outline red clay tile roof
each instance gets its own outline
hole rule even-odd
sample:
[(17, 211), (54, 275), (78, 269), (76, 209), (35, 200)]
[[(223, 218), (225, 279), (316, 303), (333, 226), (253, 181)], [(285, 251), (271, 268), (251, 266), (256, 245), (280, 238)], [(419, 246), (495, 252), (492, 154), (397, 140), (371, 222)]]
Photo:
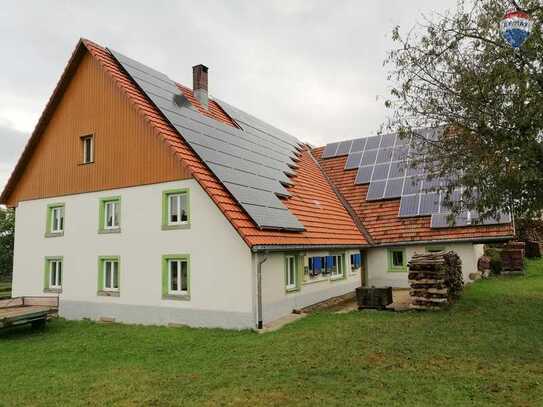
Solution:
[(318, 158), (321, 168), (343, 196), (349, 203), (364, 225), (376, 244), (412, 242), (417, 241), (450, 240), (470, 240), (499, 238), (513, 236), (513, 224), (482, 226), (459, 227), (443, 229), (431, 229), (430, 224), (430, 216), (411, 218), (398, 218), (400, 199), (377, 201), (366, 201), (368, 185), (355, 185), (356, 170), (344, 170), (347, 156), (325, 159), (321, 158), (323, 147), (312, 150), (313, 154)]
[[(189, 168), (193, 176), (213, 200), (249, 246), (262, 245), (336, 245), (341, 246), (364, 245), (368, 243), (362, 235), (326, 180), (307, 148), (301, 153), (296, 176), (292, 178), (293, 186), (288, 189), (292, 196), (284, 201), (289, 210), (304, 224), (305, 232), (293, 232), (258, 229), (246, 213), (187, 144), (169, 124), (122, 70), (106, 49), (88, 40), (82, 41), (90, 53), (117, 82), (119, 86), (160, 135), (166, 143), (170, 146)], [(200, 113), (234, 126), (236, 125), (215, 102), (211, 100), (209, 112), (202, 107), (189, 88), (179, 85), (184, 94), (198, 109)]]

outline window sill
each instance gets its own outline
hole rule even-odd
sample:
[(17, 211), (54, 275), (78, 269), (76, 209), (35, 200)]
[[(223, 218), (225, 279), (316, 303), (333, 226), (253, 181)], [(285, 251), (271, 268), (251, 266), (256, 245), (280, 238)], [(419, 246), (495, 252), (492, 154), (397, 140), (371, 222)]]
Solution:
[(113, 291), (101, 290), (97, 292), (98, 297), (99, 296), (116, 297), (120, 297), (120, 292), (118, 291)]
[(322, 282), (329, 281), (329, 278), (320, 278), (318, 279), (311, 280), (305, 281), (301, 284), (303, 285), (307, 285)]
[(82, 166), (83, 166), (91, 164), (94, 164), (95, 162), (96, 161), (91, 161), (89, 162), (82, 162), (77, 165)]
[(344, 275), (340, 276), (338, 276), (330, 277), (330, 281), (332, 282), (333, 281), (345, 280), (346, 278), (346, 276)]
[(296, 292), (300, 291), (300, 287), (293, 287), (291, 288), (285, 288), (285, 291), (287, 294)]
[(62, 288), (46, 288), (42, 291), (45, 293), (60, 294), (62, 293)]
[(162, 226), (162, 230), (175, 230), (186, 229), (190, 229), (190, 221), (189, 223), (176, 225), (167, 225), (163, 224)]
[(114, 229), (100, 229), (98, 230), (98, 234), (116, 234), (121, 233), (121, 228), (116, 228)]
[(46, 232), (44, 236), (45, 237), (47, 238), (60, 237), (64, 236), (64, 232), (63, 231), (61, 232)]
[(167, 294), (168, 295), (163, 295), (162, 298), (164, 300), (185, 301), (189, 301), (190, 299), (190, 294), (181, 295), (177, 295)]

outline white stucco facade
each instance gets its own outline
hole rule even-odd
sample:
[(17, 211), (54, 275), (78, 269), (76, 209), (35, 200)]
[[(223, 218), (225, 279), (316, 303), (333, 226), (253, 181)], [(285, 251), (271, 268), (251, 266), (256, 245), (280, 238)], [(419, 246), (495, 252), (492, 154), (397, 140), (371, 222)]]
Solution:
[[(13, 288), (13, 296), (60, 295), (60, 315), (68, 319), (110, 319), (118, 322), (152, 324), (184, 324), (192, 326), (219, 327), (241, 329), (255, 327), (258, 320), (258, 300), (257, 279), (258, 263), (264, 259), (261, 270), (263, 323), (268, 323), (301, 308), (354, 291), (366, 279), (368, 286), (408, 287), (407, 272), (389, 272), (387, 247), (367, 248), (362, 251), (363, 268), (353, 269), (350, 256), (361, 252), (357, 249), (315, 250), (253, 253), (237, 232), (195, 180), (183, 180), (164, 183), (20, 202), (16, 210), (16, 219)], [(182, 300), (165, 298), (163, 294), (163, 259), (164, 255), (185, 255), (189, 257), (190, 297)], [(162, 226), (163, 192), (176, 189), (189, 190), (190, 214), (190, 228), (165, 230)], [(118, 296), (99, 296), (99, 260), (100, 256), (118, 256), (120, 261), (120, 290)], [(120, 197), (120, 233), (99, 233), (100, 199)], [(469, 282), (469, 274), (477, 269), (477, 260), (482, 254), (483, 246), (469, 243), (445, 243), (436, 246), (457, 252), (462, 260), (465, 281)], [(309, 274), (309, 257), (342, 256), (343, 272), (341, 276), (321, 275), (312, 278)], [(62, 293), (56, 294), (44, 290), (46, 257), (63, 257)], [(47, 205), (64, 204), (64, 232), (62, 236), (46, 237)], [(297, 258), (297, 287), (287, 291), (285, 257), (293, 255)], [(428, 245), (397, 246), (405, 251), (407, 262), (415, 252), (426, 252)]]
[(469, 274), (477, 271), (477, 261), (483, 255), (484, 245), (480, 244), (474, 244), (469, 242), (463, 243), (454, 243), (444, 242), (425, 245), (415, 245), (371, 248), (367, 250), (367, 282), (368, 286), (384, 287), (389, 286), (396, 288), (405, 288), (409, 287), (408, 280), (408, 273), (399, 271), (389, 272), (389, 250), (394, 249), (403, 249), (406, 256), (406, 262), (416, 253), (423, 253), (427, 252), (429, 248), (442, 248), (448, 251), (455, 251), (459, 256), (462, 262), (462, 270), (464, 278), (464, 283), (470, 283)]
[[(231, 328), (250, 328), (254, 326), (252, 255), (247, 245), (197, 182), (192, 179), (165, 183), (21, 202), (16, 209), (16, 221), (13, 288), (13, 296), (44, 295), (45, 257), (50, 256), (63, 256), (63, 276), (60, 315), (68, 318), (112, 318), (118, 322), (160, 324), (176, 323), (197, 326), (217, 326)], [(162, 300), (162, 256), (172, 254), (190, 254), (190, 301)], [(178, 188), (188, 188), (190, 196), (190, 229), (162, 230), (162, 192)], [(118, 297), (97, 296), (99, 256), (120, 256), (120, 292)], [(121, 199), (121, 233), (98, 234), (99, 199), (118, 195)], [(60, 202), (65, 205), (65, 220), (64, 235), (59, 237), (45, 237), (47, 204)]]
[[(361, 273), (360, 269), (353, 272), (351, 267), (350, 254), (360, 253), (356, 250), (337, 250), (331, 251), (321, 250), (316, 251), (280, 252), (276, 253), (262, 254), (258, 258), (267, 260), (262, 264), (262, 286), (263, 320), (266, 323), (290, 313), (295, 309), (299, 309), (325, 300), (351, 292), (361, 285)], [(344, 277), (336, 278), (329, 276), (310, 279), (307, 274), (308, 261), (309, 257), (335, 255), (343, 255), (344, 259), (345, 270)], [(296, 290), (288, 291), (286, 287), (285, 258), (289, 255), (299, 255), (299, 283)]]

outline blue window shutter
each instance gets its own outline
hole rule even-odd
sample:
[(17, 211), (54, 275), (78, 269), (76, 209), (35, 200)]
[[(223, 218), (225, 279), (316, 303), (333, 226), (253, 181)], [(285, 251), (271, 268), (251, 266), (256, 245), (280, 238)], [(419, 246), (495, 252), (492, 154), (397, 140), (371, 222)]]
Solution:
[(333, 256), (326, 256), (326, 267), (327, 269), (331, 269), (333, 268), (333, 264), (334, 260)]
[(320, 272), (322, 268), (321, 259), (320, 257), (314, 257), (313, 260), (313, 268), (314, 272)]

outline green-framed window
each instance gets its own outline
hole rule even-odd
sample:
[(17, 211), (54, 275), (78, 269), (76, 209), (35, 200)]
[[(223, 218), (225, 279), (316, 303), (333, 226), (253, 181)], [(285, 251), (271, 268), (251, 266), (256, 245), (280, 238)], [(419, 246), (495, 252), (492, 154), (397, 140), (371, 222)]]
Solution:
[(426, 252), (431, 253), (439, 252), (447, 250), (445, 246), (432, 245), (434, 246), (428, 246), (425, 248)]
[(190, 300), (190, 256), (187, 254), (173, 254), (162, 256), (162, 299), (185, 300)]
[(120, 256), (100, 256), (98, 260), (98, 295), (114, 296), (118, 296), (120, 292), (120, 280), (121, 276), (120, 261)]
[(300, 286), (300, 256), (293, 254), (286, 254), (285, 257), (285, 288), (287, 292), (291, 292), (299, 290)]
[(119, 233), (121, 229), (121, 198), (118, 196), (113, 197), (101, 198), (99, 202), (99, 233)]
[(162, 207), (162, 229), (166, 230), (175, 229), (185, 229), (190, 227), (190, 195), (188, 189), (175, 189), (173, 190), (168, 190), (163, 192)]
[(65, 203), (54, 203), (47, 206), (46, 217), (46, 231), (45, 236), (48, 237), (62, 236), (64, 234), (65, 214)]
[(345, 255), (343, 254), (335, 254), (331, 256), (333, 260), (332, 259), (332, 264), (330, 268), (327, 266), (329, 269), (331, 277), (332, 280), (345, 278)]
[(407, 271), (407, 262), (406, 253), (405, 249), (401, 248), (389, 248), (388, 251), (388, 272), (403, 272)]
[(63, 270), (63, 257), (59, 256), (45, 258), (44, 281), (44, 292), (62, 292)]

